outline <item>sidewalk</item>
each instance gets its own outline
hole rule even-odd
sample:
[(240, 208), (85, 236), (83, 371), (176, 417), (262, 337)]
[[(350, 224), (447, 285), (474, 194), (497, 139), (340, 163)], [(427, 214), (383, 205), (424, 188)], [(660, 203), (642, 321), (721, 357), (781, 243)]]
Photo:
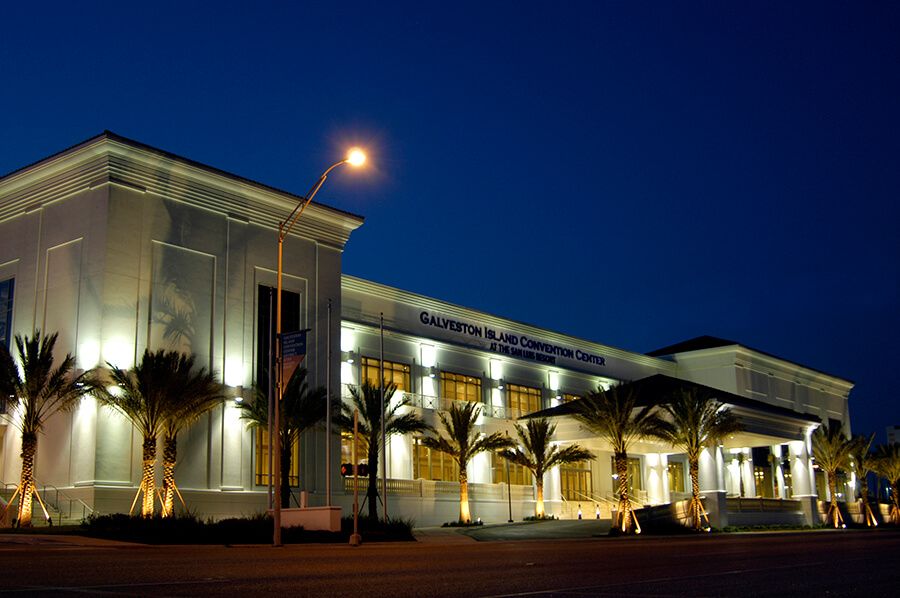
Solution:
[(116, 547), (134, 547), (139, 545), (134, 543), (88, 537), (84, 536), (61, 534), (20, 534), (0, 533), (0, 549), (21, 546), (71, 547), (111, 548)]
[(435, 527), (424, 527), (422, 528), (414, 528), (413, 534), (417, 542), (428, 543), (461, 544), (476, 542), (474, 538), (466, 534), (467, 528)]
[(427, 527), (414, 529), (413, 533), (417, 541), (435, 543), (465, 543), (475, 541), (498, 541), (585, 538), (608, 535), (610, 527), (610, 520), (553, 520), (549, 521), (537, 521), (506, 523), (460, 528)]

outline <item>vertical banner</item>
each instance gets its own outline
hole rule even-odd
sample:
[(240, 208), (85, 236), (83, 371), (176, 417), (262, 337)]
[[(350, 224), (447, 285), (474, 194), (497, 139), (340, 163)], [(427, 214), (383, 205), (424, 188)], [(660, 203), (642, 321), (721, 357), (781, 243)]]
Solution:
[(308, 329), (281, 334), (282, 375), (283, 385), (285, 389), (295, 371), (303, 361), (306, 355)]

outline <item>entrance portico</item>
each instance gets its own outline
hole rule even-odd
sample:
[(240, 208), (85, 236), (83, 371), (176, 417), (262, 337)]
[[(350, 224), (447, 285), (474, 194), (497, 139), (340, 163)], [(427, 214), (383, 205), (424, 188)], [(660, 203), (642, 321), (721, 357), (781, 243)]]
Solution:
[[(711, 523), (715, 527), (764, 523), (813, 524), (816, 514), (816, 496), (810, 449), (810, 435), (819, 424), (818, 418), (777, 407), (695, 383), (659, 374), (629, 383), (639, 395), (639, 405), (660, 404), (679, 387), (709, 394), (732, 411), (741, 424), (742, 430), (723, 439), (718, 446), (704, 448), (699, 464), (699, 486)], [(689, 466), (684, 454), (674, 447), (652, 438), (642, 438), (629, 448), (629, 492), (636, 507), (676, 504), (690, 498)], [(582, 503), (582, 512), (588, 504), (592, 515), (596, 507), (606, 512), (615, 502), (616, 477), (611, 464), (613, 448), (573, 418), (579, 402), (573, 401), (525, 417), (551, 417), (557, 421), (557, 441), (565, 444), (574, 443), (594, 451), (597, 457), (579, 468), (588, 473), (589, 487), (573, 485), (569, 469), (560, 474), (568, 481), (562, 486), (561, 507), (574, 500)], [(560, 508), (560, 515), (569, 517), (571, 509)]]

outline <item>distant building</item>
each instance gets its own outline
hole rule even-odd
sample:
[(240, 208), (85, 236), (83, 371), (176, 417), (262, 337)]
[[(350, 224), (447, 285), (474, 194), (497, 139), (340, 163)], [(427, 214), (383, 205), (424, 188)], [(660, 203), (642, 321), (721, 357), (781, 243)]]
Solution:
[(886, 429), (887, 443), (891, 444), (900, 442), (900, 426), (888, 426)]
[[(715, 525), (813, 521), (823, 490), (810, 457), (810, 434), (825, 420), (839, 420), (849, 433), (852, 382), (732, 341), (704, 336), (643, 355), (341, 274), (341, 256), (362, 217), (312, 203), (285, 244), (285, 329), (311, 328), (307, 360), (311, 385), (325, 385), (330, 345), (330, 387), (346, 398), (348, 385), (378, 380), (379, 365), (427, 422), (455, 401), (474, 401), (482, 407), (481, 430), (513, 433), (517, 418), (539, 413), (556, 418), (560, 443), (577, 442), (599, 453), (593, 461), (550, 471), (544, 480), (548, 512), (574, 518), (580, 504), (608, 515), (613, 488), (610, 448), (575, 423), (568, 414), (572, 403), (598, 386), (639, 380), (649, 401), (660, 401), (675, 385), (707, 386), (740, 417), (745, 431), (705, 451), (699, 478)], [(277, 226), (300, 198), (107, 132), (0, 179), (0, 341), (8, 343), (13, 333), (30, 334), (35, 329), (60, 332), (59, 352), (72, 351), (82, 371), (108, 363), (130, 368), (146, 348), (173, 348), (194, 353), (199, 362), (218, 371), (233, 397), (250, 397), (250, 387), (265, 382), (269, 289), (274, 285)], [(40, 440), (36, 474), (39, 483), (58, 487), (59, 501), (80, 501), (100, 512), (127, 511), (140, 479), (141, 440), (129, 422), (88, 398), (72, 413), (55, 417)], [(177, 477), (188, 504), (200, 514), (218, 517), (252, 513), (266, 509), (268, 470), (265, 438), (247, 428), (230, 399), (180, 436)], [(390, 514), (411, 517), (423, 526), (456, 518), (457, 472), (446, 456), (428, 449), (415, 437), (393, 437), (387, 448)], [(535, 498), (531, 474), (492, 456), (482, 453), (468, 466), (473, 515), (489, 522), (507, 520), (510, 492), (514, 519), (533, 513)], [(350, 510), (350, 485), (340, 477), (340, 463), (349, 461), (349, 444), (319, 428), (301, 438), (290, 480), (310, 493), (310, 504), (324, 504), (326, 479), (330, 479), (335, 503)], [(691, 489), (684, 455), (656, 441), (641, 441), (630, 456), (632, 491), (639, 504), (656, 505), (683, 499)], [(7, 414), (0, 416), (0, 481), (18, 480), (20, 439)], [(325, 470), (326, 443), (332, 442), (333, 468)], [(461, 284), (490, 287), (487, 281), (465, 279)], [(532, 292), (542, 292), (538, 282), (521, 281)], [(336, 314), (328, 327), (328, 302)]]

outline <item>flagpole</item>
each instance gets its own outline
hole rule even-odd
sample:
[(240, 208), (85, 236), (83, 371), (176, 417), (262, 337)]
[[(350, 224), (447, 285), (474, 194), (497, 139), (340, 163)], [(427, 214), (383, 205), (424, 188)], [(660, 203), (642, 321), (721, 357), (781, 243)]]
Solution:
[(274, 325), (273, 312), (273, 289), (269, 287), (269, 327), (268, 383), (268, 420), (267, 418), (268, 427), (268, 508), (273, 510), (273, 464), (274, 460), (273, 443), (274, 396), (273, 395), (273, 354), (272, 347), (274, 338), (273, 329)]
[(326, 506), (331, 506), (332, 494), (331, 478), (332, 472), (332, 457), (331, 453), (332, 435), (332, 410), (331, 387), (331, 366), (332, 362), (331, 341), (331, 330), (332, 302), (330, 298), (328, 299), (327, 314), (326, 353)]
[(387, 483), (387, 449), (385, 429), (385, 400), (384, 377), (384, 319), (383, 311), (380, 315), (380, 381), (381, 415), (381, 440), (383, 456), (382, 457), (382, 490), (384, 510), (384, 518), (387, 522), (388, 516)]

